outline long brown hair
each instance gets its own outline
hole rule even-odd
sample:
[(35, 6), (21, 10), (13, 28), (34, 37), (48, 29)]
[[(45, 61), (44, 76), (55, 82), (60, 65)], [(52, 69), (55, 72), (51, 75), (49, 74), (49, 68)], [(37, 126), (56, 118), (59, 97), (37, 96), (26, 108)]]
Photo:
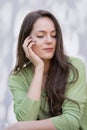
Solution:
[(62, 114), (62, 105), (65, 99), (69, 100), (71, 100), (66, 97), (65, 98), (64, 92), (65, 94), (66, 84), (67, 84), (70, 70), (71, 69), (73, 73), (73, 78), (71, 82), (72, 82), (76, 81), (77, 77), (77, 71), (75, 67), (69, 62), (69, 58), (64, 54), (63, 43), (62, 35), (60, 26), (57, 20), (50, 12), (43, 10), (40, 10), (32, 12), (28, 14), (27, 14), (23, 21), (19, 35), (18, 41), (17, 52), (17, 63), (14, 69), (14, 72), (21, 70), (24, 64), (28, 64), (29, 60), (30, 59), (27, 59), (23, 50), (22, 45), (25, 39), (25, 38), (29, 36), (33, 28), (33, 26), (35, 22), (38, 18), (47, 17), (49, 17), (53, 22), (55, 26), (56, 32), (56, 37), (57, 41), (55, 53), (52, 59), (51, 65), (48, 74), (48, 76), (46, 84), (46, 93), (48, 98), (49, 112), (50, 116), (53, 116)]

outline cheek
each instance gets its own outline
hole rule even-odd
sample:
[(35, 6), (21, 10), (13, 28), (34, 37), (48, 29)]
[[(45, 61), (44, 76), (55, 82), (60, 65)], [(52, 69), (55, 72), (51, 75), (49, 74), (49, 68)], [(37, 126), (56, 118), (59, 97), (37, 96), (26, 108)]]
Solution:
[(55, 49), (56, 47), (56, 43), (55, 41), (53, 46), (54, 46)]
[(55, 49), (57, 47), (57, 43), (55, 43), (54, 47), (55, 45)]
[(40, 51), (40, 45), (33, 45), (32, 48), (32, 49), (37, 55)]

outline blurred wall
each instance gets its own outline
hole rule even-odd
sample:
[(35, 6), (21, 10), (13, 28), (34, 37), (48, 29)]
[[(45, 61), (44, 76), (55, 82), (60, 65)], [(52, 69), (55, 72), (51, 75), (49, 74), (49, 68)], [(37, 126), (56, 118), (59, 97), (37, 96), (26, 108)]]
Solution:
[(8, 87), (7, 82), (8, 75), (12, 68), (14, 67), (15, 61), (16, 50), (17, 40), (20, 28), (22, 21), (27, 13), (34, 10), (41, 9), (45, 9), (52, 12), (57, 18), (61, 26), (63, 35), (65, 50), (68, 55), (72, 56), (76, 56), (81, 57), (84, 61), (87, 66), (87, 52), (86, 54), (87, 46), (87, 0), (0, 0), (0, 130), (1, 130), (7, 125), (14, 123), (16, 120), (13, 110), (13, 104), (11, 94)]

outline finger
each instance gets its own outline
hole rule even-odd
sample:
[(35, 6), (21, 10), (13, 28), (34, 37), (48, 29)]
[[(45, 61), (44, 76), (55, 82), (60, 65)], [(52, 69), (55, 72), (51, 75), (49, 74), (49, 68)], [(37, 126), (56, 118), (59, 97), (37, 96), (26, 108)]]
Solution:
[(31, 48), (32, 48), (32, 46), (36, 44), (36, 41), (30, 41), (30, 43), (28, 47)]
[(36, 41), (32, 41), (34, 42), (31, 42), (27, 48), (28, 48), (28, 52), (30, 56), (35, 55), (35, 54), (32, 50), (32, 46), (36, 44)]
[(31, 40), (30, 40), (27, 45), (28, 48), (29, 44), (33, 41)]
[(25, 55), (29, 60), (29, 52), (27, 48), (23, 51), (25, 51)]
[(29, 55), (29, 52), (27, 47), (25, 46), (23, 46), (23, 49), (25, 53), (25, 55), (28, 59)]
[(35, 45), (36, 45), (36, 41), (32, 41), (28, 46), (27, 48), (31, 51), (32, 50), (32, 46)]
[[(31, 59), (30, 56), (31, 58), (33, 54), (34, 56), (34, 52), (32, 51), (32, 47), (35, 43), (36, 45), (36, 41), (31, 41), (33, 40), (29, 38), (28, 40), (27, 38), (23, 46), (23, 47), (26, 57), (30, 60)], [(29, 42), (29, 43), (28, 44), (28, 42)]]
[(25, 46), (26, 48), (28, 44), (32, 41), (32, 37), (30, 36), (28, 36), (24, 41), (23, 45), (22, 45), (24, 49)]
[(32, 37), (30, 35), (28, 38), (27, 36), (28, 44), (25, 45), (28, 46), (32, 41)]
[(28, 52), (27, 47), (30, 43), (31, 41), (32, 43), (32, 41), (31, 37), (27, 37), (24, 41), (23, 45), (22, 46), (25, 53), (27, 53)]

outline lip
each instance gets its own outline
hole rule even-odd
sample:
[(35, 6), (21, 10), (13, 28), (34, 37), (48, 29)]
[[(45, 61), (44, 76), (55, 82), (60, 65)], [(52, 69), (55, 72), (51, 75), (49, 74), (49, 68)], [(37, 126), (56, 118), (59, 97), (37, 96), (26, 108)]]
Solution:
[(53, 51), (53, 48), (44, 48), (43, 50), (49, 51), (49, 52)]
[(52, 49), (54, 48), (44, 48), (44, 50)]

